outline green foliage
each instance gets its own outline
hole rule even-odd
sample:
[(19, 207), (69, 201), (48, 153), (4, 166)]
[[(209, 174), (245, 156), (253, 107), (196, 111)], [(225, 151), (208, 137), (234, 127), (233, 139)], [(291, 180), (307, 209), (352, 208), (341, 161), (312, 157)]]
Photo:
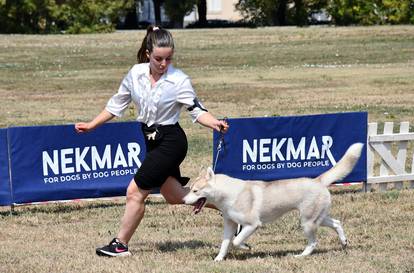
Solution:
[(335, 25), (367, 25), (390, 24), (410, 24), (414, 23), (414, 0), (331, 0), (328, 5), (328, 10), (333, 17)]
[(244, 17), (246, 19), (252, 22), (257, 25), (277, 25), (276, 19), (274, 15), (277, 12), (278, 8), (279, 1), (267, 0), (239, 0), (236, 5), (236, 9), (240, 11)]
[(239, 0), (235, 7), (243, 14), (244, 17), (257, 25), (282, 25), (287, 24), (300, 25), (304, 25), (308, 24), (308, 18), (311, 12), (325, 9), (333, 16), (333, 23), (340, 25), (367, 25), (390, 24), (414, 24), (414, 0)]
[(71, 33), (106, 32), (113, 30), (119, 14), (123, 10), (134, 5), (134, 0), (115, 0), (111, 1), (99, 0), (35, 0), (4, 0), (0, 2), (0, 33), (58, 33), (62, 32)]
[(54, 27), (52, 24), (48, 24), (52, 19), (52, 14), (56, 7), (55, 1), (51, 0), (21, 0), (9, 1), (8, 0), (0, 2), (0, 31), (6, 33), (44, 33), (52, 31)]
[(387, 11), (388, 23), (395, 24), (414, 24), (414, 0), (383, 0), (384, 9)]
[(379, 24), (383, 23), (385, 17), (381, 14), (379, 9), (378, 4), (381, 0), (377, 1), (378, 0), (331, 0), (328, 5), (328, 10), (332, 16), (335, 24), (340, 25), (345, 25), (362, 24), (367, 25), (371, 23)]
[(327, 0), (257, 0), (239, 0), (235, 7), (244, 15), (244, 18), (258, 25), (297, 25), (302, 26), (308, 24), (308, 17), (311, 12), (322, 9), (327, 6)]

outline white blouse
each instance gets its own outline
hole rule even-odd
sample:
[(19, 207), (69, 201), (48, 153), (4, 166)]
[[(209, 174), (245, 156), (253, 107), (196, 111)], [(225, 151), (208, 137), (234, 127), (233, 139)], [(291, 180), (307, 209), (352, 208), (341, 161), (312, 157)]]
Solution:
[(150, 126), (154, 124), (163, 125), (169, 125), (178, 122), (182, 106), (186, 106), (194, 123), (206, 110), (199, 106), (195, 105), (196, 95), (191, 83), (190, 79), (186, 74), (170, 65), (167, 70), (157, 82), (154, 87), (151, 87), (149, 68), (149, 63), (141, 63), (133, 66), (123, 80), (117, 92), (108, 102), (105, 109), (109, 112), (118, 117), (122, 116), (132, 99), (138, 110), (138, 115), (137, 120)]

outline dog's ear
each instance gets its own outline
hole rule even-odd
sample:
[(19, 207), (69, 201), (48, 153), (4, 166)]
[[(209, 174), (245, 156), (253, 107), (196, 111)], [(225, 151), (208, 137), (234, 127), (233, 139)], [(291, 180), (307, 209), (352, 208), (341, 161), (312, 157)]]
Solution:
[(206, 178), (207, 180), (211, 180), (214, 176), (214, 172), (212, 168), (210, 167), (208, 167), (207, 170), (206, 174)]

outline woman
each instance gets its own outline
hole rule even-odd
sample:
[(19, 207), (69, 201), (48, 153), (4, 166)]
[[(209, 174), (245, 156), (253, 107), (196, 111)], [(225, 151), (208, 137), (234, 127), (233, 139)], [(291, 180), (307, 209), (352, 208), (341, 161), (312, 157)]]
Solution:
[(187, 140), (184, 132), (178, 123), (181, 107), (185, 107), (194, 121), (206, 127), (225, 132), (229, 129), (227, 123), (217, 119), (206, 110), (198, 101), (190, 80), (188, 76), (178, 69), (174, 68), (171, 63), (174, 52), (174, 42), (170, 32), (158, 27), (150, 26), (137, 54), (138, 64), (133, 66), (123, 80), (117, 93), (108, 102), (105, 109), (98, 116), (88, 123), (75, 123), (76, 132), (82, 133), (90, 131), (115, 117), (121, 116), (131, 101), (135, 103), (139, 112), (137, 120), (142, 123), (142, 130), (146, 139), (147, 154), (144, 161), (127, 188), (125, 210), (117, 236), (107, 245), (96, 250), (97, 255), (112, 256), (124, 256), (131, 255), (128, 249), (128, 243), (144, 215), (145, 207), (145, 200), (153, 188), (160, 188), (160, 191), (169, 204), (183, 204), (182, 198), (187, 193), (187, 189), (183, 187), (189, 180), (181, 176), (179, 166), (186, 156), (187, 148)]

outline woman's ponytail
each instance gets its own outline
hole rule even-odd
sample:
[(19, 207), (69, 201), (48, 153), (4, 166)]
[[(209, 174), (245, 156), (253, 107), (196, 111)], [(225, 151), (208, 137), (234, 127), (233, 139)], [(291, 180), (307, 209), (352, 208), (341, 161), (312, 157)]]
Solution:
[(166, 30), (156, 26), (152, 25), (148, 26), (146, 35), (143, 40), (140, 48), (137, 53), (137, 59), (138, 63), (146, 63), (150, 61), (147, 55), (147, 51), (152, 54), (154, 47), (168, 47), (174, 49), (174, 42), (172, 36), (170, 32)]

